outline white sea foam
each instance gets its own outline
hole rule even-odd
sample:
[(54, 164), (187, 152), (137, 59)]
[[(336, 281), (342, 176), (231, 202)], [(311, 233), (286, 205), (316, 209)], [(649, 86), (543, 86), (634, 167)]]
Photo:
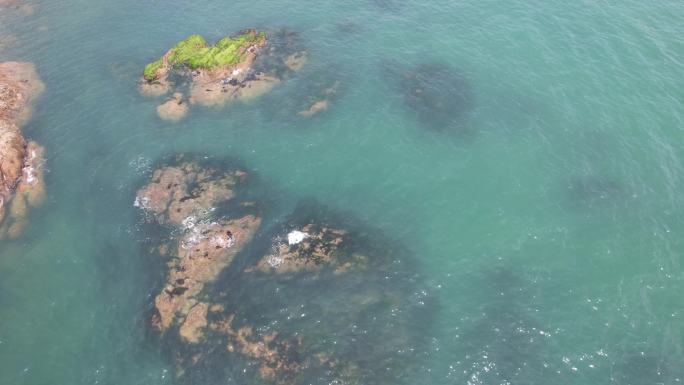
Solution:
[(305, 239), (309, 237), (309, 234), (306, 233), (301, 231), (295, 230), (289, 233), (288, 234), (288, 243), (289, 245), (293, 245), (297, 244), (301, 242)]

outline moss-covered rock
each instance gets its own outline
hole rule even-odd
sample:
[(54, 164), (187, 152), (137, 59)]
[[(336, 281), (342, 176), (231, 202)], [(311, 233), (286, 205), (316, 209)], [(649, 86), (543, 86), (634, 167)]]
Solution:
[(161, 70), (164, 65), (163, 59), (159, 59), (145, 66), (144, 71), (144, 78), (149, 81), (153, 81), (157, 79), (160, 75), (159, 76), (159, 71)]
[(246, 30), (235, 36), (222, 38), (216, 44), (209, 46), (202, 35), (192, 35), (176, 44), (161, 58), (145, 66), (144, 71), (144, 78), (148, 81), (154, 81), (160, 79), (160, 69), (172, 67), (186, 67), (194, 70), (198, 69), (209, 70), (234, 66), (248, 59), (251, 48), (263, 46), (266, 41), (266, 33), (253, 30)]
[[(142, 93), (149, 96), (161, 96), (172, 91), (181, 92), (180, 100), (187, 101), (188, 105), (218, 106), (234, 101), (246, 101), (267, 92), (281, 81), (289, 73), (299, 70), (305, 61), (304, 51), (294, 49), (297, 45), (293, 43), (292, 34), (288, 34), (287, 44), (283, 45), (283, 33), (268, 33), (251, 29), (240, 32), (233, 36), (223, 37), (211, 46), (201, 35), (192, 35), (176, 44), (161, 57), (145, 66), (140, 87)], [(174, 120), (182, 118), (185, 114), (173, 114)], [(160, 118), (169, 117), (167, 113), (160, 113)], [(168, 110), (169, 104), (162, 112)], [(270, 45), (271, 37), (274, 42)]]

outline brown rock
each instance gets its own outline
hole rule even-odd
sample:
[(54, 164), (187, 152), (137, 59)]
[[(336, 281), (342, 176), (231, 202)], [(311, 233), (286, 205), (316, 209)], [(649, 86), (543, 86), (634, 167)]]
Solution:
[(254, 99), (268, 92), (280, 82), (278, 78), (266, 75), (260, 75), (248, 81), (243, 80), (235, 85), (227, 84), (223, 84), (219, 81), (194, 81), (190, 90), (190, 103), (208, 107), (216, 107), (238, 101), (246, 102)]
[(3, 7), (14, 11), (26, 16), (31, 15), (35, 12), (34, 6), (30, 3), (23, 0), (0, 0), (0, 10), (1, 12)]
[(26, 148), (27, 144), (20, 132), (17, 126), (5, 120), (0, 120), (0, 193), (7, 197), (12, 193), (18, 182), (22, 174), (22, 169), (24, 165), (24, 160), (26, 156)]
[(328, 109), (329, 104), (328, 100), (324, 99), (323, 100), (319, 100), (313, 103), (308, 109), (298, 112), (298, 115), (304, 117), (310, 117), (320, 112), (324, 111)]
[(182, 321), (187, 315), (193, 305), (195, 296), (201, 292), (205, 284), (214, 280), (222, 270), (230, 264), (235, 256), (246, 244), (250, 242), (260, 225), (261, 219), (251, 215), (235, 220), (225, 220), (218, 222), (205, 222), (193, 224), (179, 240), (177, 256), (168, 263), (169, 269), (165, 289), (155, 297), (155, 303), (160, 319), (160, 330), (165, 330), (172, 325), (177, 317)]
[(233, 199), (237, 185), (244, 180), (246, 174), (239, 170), (224, 172), (211, 167), (205, 167), (194, 161), (181, 157), (177, 157), (175, 164), (155, 170), (151, 182), (137, 192), (135, 204), (149, 214), (158, 223), (172, 228), (173, 238), (169, 247), (162, 248), (169, 258), (165, 287), (155, 298), (156, 316), (152, 324), (162, 331), (166, 330), (175, 323), (182, 325), (191, 322), (184, 330), (187, 341), (195, 341), (196, 333), (191, 325), (196, 324), (198, 315), (194, 314), (195, 319), (189, 321), (188, 318), (197, 304), (197, 295), (201, 293), (205, 284), (214, 280), (222, 270), (230, 264), (235, 256), (253, 237), (260, 225), (261, 219), (253, 215), (244, 215), (239, 218), (213, 218), (213, 209), (217, 205)]
[(235, 187), (245, 178), (246, 174), (241, 171), (223, 172), (213, 169), (202, 168), (196, 162), (187, 161), (175, 166), (164, 167), (154, 172), (151, 183), (139, 190), (136, 197), (135, 206), (143, 209), (154, 216), (159, 223), (180, 226), (186, 220), (193, 220), (205, 216), (217, 203), (233, 199)]
[(367, 265), (368, 260), (365, 256), (354, 253), (348, 254), (341, 248), (346, 240), (346, 231), (310, 223), (287, 234), (287, 239), (274, 239), (272, 253), (263, 257), (254, 267), (248, 268), (245, 272), (259, 272), (281, 274), (307, 271), (312, 272), (319, 272), (325, 269), (330, 269), (336, 274), (341, 274), (353, 267), (361, 268)]
[(39, 79), (32, 64), (23, 62), (5, 62), (0, 64), (0, 238), (8, 237), (18, 237), (26, 225), (27, 207), (41, 205), (45, 196), (43, 176), (43, 149), (36, 142), (27, 142), (21, 134), (19, 127), (30, 115), (30, 102), (43, 92), (44, 85)]
[(172, 85), (164, 75), (160, 80), (153, 82), (148, 82), (144, 80), (139, 82), (139, 90), (142, 95), (149, 97), (159, 97), (167, 94), (172, 90)]
[[(142, 78), (139, 84), (140, 91), (143, 95), (156, 97), (164, 95), (176, 89), (169, 79), (172, 74), (178, 75), (188, 80), (190, 84), (187, 103), (173, 103), (178, 99), (172, 98), (157, 107), (157, 112), (160, 118), (174, 121), (182, 119), (187, 113), (190, 105), (198, 105), (206, 107), (218, 107), (239, 101), (247, 102), (268, 92), (281, 82), (282, 78), (275, 69), (267, 70), (263, 73), (255, 70), (255, 63), (258, 57), (272, 54), (273, 47), (268, 45), (267, 39), (262, 39), (244, 50), (240, 62), (230, 66), (207, 69), (201, 68), (190, 70), (181, 66), (172, 66), (169, 62), (169, 58), (172, 52), (168, 51), (162, 58), (163, 66), (158, 70), (155, 80), (151, 82)], [(305, 52), (301, 51), (277, 59), (290, 71), (298, 71), (304, 64), (307, 58)]]
[(179, 330), (179, 333), (182, 338), (191, 343), (198, 343), (203, 336), (203, 330), (207, 325), (207, 317), (209, 306), (208, 304), (201, 302), (191, 308)]
[(38, 77), (33, 64), (25, 62), (4, 62), (0, 64), (0, 119), (12, 121), (17, 125), (21, 125), (30, 115), (30, 102), (42, 94), (44, 89), (44, 85)]
[(297, 360), (301, 344), (301, 338), (282, 339), (278, 333), (274, 332), (264, 335), (255, 335), (251, 326), (243, 326), (236, 330), (231, 326), (235, 317), (231, 315), (221, 321), (210, 326), (213, 330), (221, 332), (229, 336), (229, 340), (225, 350), (229, 352), (238, 352), (248, 357), (256, 360), (259, 364), (258, 372), (260, 377), (265, 380), (273, 381), (277, 384), (287, 384), (295, 375), (306, 367), (306, 363)]
[(183, 101), (183, 95), (180, 93), (174, 93), (173, 97), (170, 98), (163, 103), (157, 107), (157, 113), (160, 118), (164, 120), (175, 121), (179, 121), (187, 115), (189, 109), (188, 104), (184, 99)]

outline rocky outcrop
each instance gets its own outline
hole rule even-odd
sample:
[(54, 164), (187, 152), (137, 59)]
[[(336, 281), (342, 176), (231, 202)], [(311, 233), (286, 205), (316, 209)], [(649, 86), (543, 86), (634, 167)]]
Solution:
[[(175, 255), (168, 263), (168, 273), (166, 283), (163, 289), (155, 298), (155, 305), (159, 317), (154, 319), (155, 325), (163, 331), (169, 328), (178, 317), (178, 323), (182, 325), (187, 322), (187, 318), (197, 303), (196, 298), (202, 291), (204, 285), (214, 280), (222, 270), (232, 262), (236, 254), (250, 241), (260, 224), (260, 218), (250, 215), (234, 220), (220, 220), (216, 222), (207, 220), (202, 223), (194, 223), (180, 229), (185, 231), (178, 241)], [(198, 338), (192, 337), (187, 339), (194, 342)]]
[(27, 208), (42, 204), (45, 194), (43, 176), (43, 148), (33, 141), (26, 141), (19, 128), (30, 116), (31, 102), (43, 92), (44, 87), (31, 63), (21, 62), (0, 62), (0, 239), (7, 237), (15, 238), (22, 233), (27, 221)]
[(415, 325), (427, 326), (432, 309), (413, 297), (421, 292), (415, 272), (402, 262), (396, 247), (347, 221), (337, 219), (321, 210), (301, 208), (266, 231), (260, 230), (261, 216), (251, 212), (253, 204), (243, 200), (246, 175), (243, 171), (210, 166), (200, 158), (180, 157), (155, 171), (149, 183), (138, 191), (135, 204), (142, 209), (148, 222), (162, 228), (161, 247), (152, 242), (154, 253), (165, 259), (163, 284), (153, 302), (152, 326), (158, 332), (167, 353), (174, 361), (180, 383), (200, 383), (210, 377), (219, 383), (229, 377), (240, 383), (259, 383), (281, 385), (309, 384), (324, 379), (325, 383), (354, 384), (361, 383), (396, 384), (403, 370), (409, 368), (416, 358), (411, 352), (419, 349), (424, 331), (412, 332)]
[(170, 165), (158, 169), (153, 173), (150, 183), (138, 191), (134, 205), (142, 209), (150, 220), (169, 229), (172, 235), (169, 245), (159, 245), (168, 259), (165, 284), (155, 298), (155, 313), (152, 323), (162, 332), (175, 325), (181, 327), (181, 336), (189, 342), (198, 342), (201, 337), (200, 327), (207, 325), (205, 321), (206, 311), (197, 299), (205, 285), (213, 281), (222, 270), (231, 263), (236, 254), (252, 239), (261, 222), (260, 217), (248, 214), (233, 218), (214, 216), (217, 206), (233, 199), (237, 187), (246, 178), (246, 172), (235, 170), (225, 172), (212, 167), (203, 165), (196, 159), (179, 156)]
[[(235, 101), (246, 101), (257, 97), (267, 92), (280, 82), (287, 73), (299, 70), (306, 61), (306, 55), (301, 51), (295, 51), (290, 40), (285, 45), (278, 41), (278, 48), (270, 45), (271, 37), (276, 40), (282, 40), (284, 35), (291, 40), (293, 35), (277, 34), (269, 35), (264, 32), (253, 30), (246, 30), (235, 35), (222, 38), (213, 45), (209, 45), (201, 35), (193, 35), (182, 41), (170, 49), (159, 59), (145, 67), (140, 85), (141, 93), (148, 96), (160, 96), (175, 91), (174, 97), (166, 101), (156, 109), (160, 118), (175, 121), (182, 119), (191, 105), (218, 106)], [(187, 95), (182, 93), (187, 87)]]
[(182, 156), (177, 158), (169, 165), (155, 170), (149, 183), (138, 191), (134, 205), (144, 210), (148, 215), (152, 215), (157, 222), (163, 225), (180, 226), (188, 227), (210, 215), (210, 211), (217, 203), (228, 201), (234, 197), (236, 188), (244, 181), (247, 175), (244, 171), (236, 170), (225, 172), (212, 167), (203, 167), (197, 160)]

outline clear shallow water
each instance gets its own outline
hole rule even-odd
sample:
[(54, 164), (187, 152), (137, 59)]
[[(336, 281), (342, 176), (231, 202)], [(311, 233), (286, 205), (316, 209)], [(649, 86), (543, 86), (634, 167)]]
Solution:
[[(234, 157), (251, 169), (272, 194), (276, 210), (285, 210), (306, 196), (347, 212), (402, 241), (415, 258), (438, 305), (437, 322), (423, 330), (429, 343), (420, 367), (409, 381), (427, 384), (471, 383), (476, 384), (676, 384), (684, 381), (684, 276), (682, 269), (684, 218), (683, 176), (684, 6), (679, 2), (508, 2), (416, 2), (412, 1), (300, 2), (105, 2), (36, 2), (33, 16), (2, 18), (2, 31), (12, 31), (18, 43), (0, 52), (0, 60), (33, 60), (48, 88), (24, 132), (47, 147), (49, 201), (32, 215), (30, 229), (22, 239), (0, 245), (0, 384), (173, 384), (173, 368), (147, 338), (142, 316), (154, 281), (136, 240), (140, 235), (132, 200), (148, 167), (166, 154), (186, 151)], [(210, 39), (248, 27), (290, 27), (300, 32), (310, 53), (308, 66), (299, 75), (256, 103), (217, 111), (195, 110), (180, 124), (165, 124), (154, 115), (155, 101), (139, 96), (134, 84), (142, 66), (188, 33), (202, 33)], [(466, 132), (434, 133), (406, 107), (393, 68), (408, 70), (422, 63), (446, 63), (457, 69), (473, 89), (473, 107)], [(287, 112), (293, 102), (308, 97), (307, 85), (315, 78), (340, 79), (343, 92), (326, 113), (305, 122)]]

